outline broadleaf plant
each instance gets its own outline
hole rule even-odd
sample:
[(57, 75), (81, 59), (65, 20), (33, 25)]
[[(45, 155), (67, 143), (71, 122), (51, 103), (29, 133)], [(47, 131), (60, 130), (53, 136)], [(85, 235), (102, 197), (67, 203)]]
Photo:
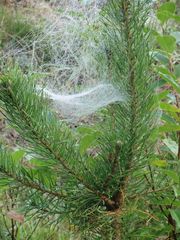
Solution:
[[(156, 54), (157, 58), (155, 64), (155, 70), (159, 77), (160, 86), (159, 91), (159, 106), (161, 110), (161, 125), (159, 128), (159, 144), (157, 145), (156, 160), (151, 162), (150, 166), (151, 176), (147, 180), (152, 189), (152, 197), (151, 201), (153, 210), (154, 207), (154, 212), (160, 216), (161, 222), (163, 222), (164, 228), (162, 229), (163, 235), (169, 237), (169, 239), (179, 239), (179, 203), (180, 205), (179, 187), (180, 183), (179, 175), (180, 143), (179, 133), (180, 127), (179, 123), (180, 119), (179, 111), (180, 107), (179, 102), (179, 97), (180, 89), (178, 72), (179, 58), (179, 45), (177, 37), (177, 27), (175, 23), (178, 19), (175, 3), (167, 2), (162, 5), (157, 11), (157, 17), (161, 22), (158, 32), (154, 32), (156, 36), (157, 46)], [(155, 192), (161, 185), (162, 191)], [(159, 16), (164, 16), (164, 22)], [(155, 205), (159, 207), (155, 209)], [(159, 58), (160, 55), (164, 57)], [(167, 61), (164, 61), (165, 57)]]

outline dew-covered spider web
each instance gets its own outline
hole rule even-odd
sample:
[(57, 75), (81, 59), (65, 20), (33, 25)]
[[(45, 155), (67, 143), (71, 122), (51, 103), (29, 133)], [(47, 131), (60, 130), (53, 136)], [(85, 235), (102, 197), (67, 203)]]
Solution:
[(93, 26), (101, 27), (98, 22), (99, 5), (95, 4), (89, 5), (88, 1), (81, 4), (77, 1), (73, 1), (73, 4), (67, 6), (63, 13), (58, 15), (51, 12), (45, 23), (43, 28), (41, 27), (35, 34), (30, 32), (23, 38), (16, 41), (12, 40), (5, 47), (2, 59), (6, 62), (10, 62), (14, 61), (20, 65), (21, 69), (25, 72), (37, 73), (43, 76), (38, 82), (37, 92), (44, 92), (44, 96), (48, 99), (50, 99), (50, 103), (56, 111), (68, 121), (74, 122), (95, 113), (110, 104), (124, 101), (125, 97), (123, 93), (118, 91), (110, 82), (108, 70), (102, 59), (97, 59), (97, 55), (101, 57), (104, 52), (104, 47), (101, 40), (98, 39), (99, 33), (94, 32)]
[[(127, 98), (122, 86), (121, 91), (117, 90), (111, 83), (111, 77), (106, 63), (102, 60), (106, 51), (103, 44), (103, 40), (100, 32), (95, 29), (102, 29), (98, 19), (101, 5), (99, 2), (104, 3), (107, 1), (93, 1), (87, 0), (81, 2), (74, 0), (66, 2), (64, 10), (61, 14), (55, 14), (55, 11), (46, 11), (46, 23), (35, 34), (30, 32), (24, 38), (10, 41), (6, 46), (2, 55), (2, 62), (10, 62), (14, 61), (18, 63), (24, 72), (29, 72), (42, 74), (43, 76), (38, 83), (38, 91), (44, 91), (44, 95), (51, 100), (50, 103), (63, 117), (69, 121), (77, 121), (83, 117), (86, 117), (97, 112), (100, 109), (114, 103), (118, 103), (122, 104)], [(62, 9), (61, 2), (59, 6)], [(40, 4), (40, 10), (43, 8)], [(57, 9), (59, 4), (56, 4)]]
[[(45, 97), (49, 99), (52, 106), (57, 111), (68, 121), (78, 121), (85, 117), (95, 113), (101, 109), (113, 103), (123, 104), (127, 99), (127, 95), (124, 90), (123, 86), (119, 90), (111, 84), (111, 79), (110, 72), (107, 65), (107, 62), (103, 62), (103, 57), (107, 52), (103, 43), (103, 38), (101, 35), (101, 24), (98, 19), (101, 5), (99, 2), (105, 3), (107, 1), (82, 1), (75, 0), (71, 1), (64, 1), (66, 7), (62, 13), (56, 14), (54, 10), (47, 13), (45, 24), (38, 31), (27, 34), (24, 38), (10, 41), (3, 50), (2, 62), (17, 62), (25, 73), (28, 72), (42, 74), (43, 77), (38, 82), (38, 91), (44, 91)], [(62, 7), (62, 1), (60, 1), (59, 6)], [(152, 16), (150, 16), (149, 20), (152, 20)]]
[(100, 109), (107, 106), (112, 103), (121, 102), (125, 101), (125, 96), (116, 89), (110, 84), (101, 83), (93, 87), (76, 94), (71, 94), (65, 95), (56, 93), (49, 89), (45, 88), (43, 91), (53, 102), (55, 109), (61, 113), (63, 117), (69, 121), (76, 121), (82, 118), (83, 117), (88, 116), (96, 112)]

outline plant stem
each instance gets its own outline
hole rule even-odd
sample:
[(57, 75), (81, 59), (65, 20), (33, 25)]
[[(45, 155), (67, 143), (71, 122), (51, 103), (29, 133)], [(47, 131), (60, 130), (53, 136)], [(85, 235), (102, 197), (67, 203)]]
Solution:
[[(126, 50), (128, 66), (128, 80), (127, 78), (129, 89), (130, 101), (130, 124), (129, 133), (131, 137), (132, 141), (129, 148), (127, 153), (127, 157), (126, 161), (127, 163), (125, 167), (125, 174), (129, 171), (131, 167), (134, 154), (134, 148), (136, 136), (136, 124), (137, 102), (137, 95), (135, 81), (135, 72), (134, 65), (135, 67), (136, 58), (135, 54), (133, 50), (132, 41), (133, 36), (132, 35), (130, 23), (131, 23), (131, 13), (130, 9), (133, 3), (129, 0), (122, 0), (120, 4), (120, 11), (121, 9), (123, 15), (124, 33), (126, 44)], [(118, 186), (119, 190), (115, 192), (112, 198), (115, 203), (116, 208), (121, 211), (123, 207), (124, 203), (124, 197), (126, 190), (129, 178), (129, 177), (130, 176), (126, 175), (122, 177), (121, 176), (120, 183)], [(120, 214), (116, 215), (114, 219), (113, 224), (114, 233), (113, 240), (120, 240), (121, 238), (121, 228), (119, 220)], [(112, 174), (114, 171), (114, 169), (112, 169)], [(119, 155), (119, 150), (117, 154)]]
[(114, 230), (113, 239), (111, 240), (121, 240), (121, 228), (120, 223), (118, 217), (119, 216), (115, 216), (115, 218), (113, 222), (113, 226)]

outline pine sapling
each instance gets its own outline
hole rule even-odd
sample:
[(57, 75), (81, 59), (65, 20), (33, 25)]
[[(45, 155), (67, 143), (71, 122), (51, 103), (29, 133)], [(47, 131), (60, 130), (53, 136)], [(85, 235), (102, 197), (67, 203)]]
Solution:
[[(79, 230), (83, 239), (100, 239), (109, 240), (130, 239), (134, 229), (130, 229), (134, 220), (132, 207), (135, 201), (136, 207), (141, 208), (141, 204), (136, 201), (138, 195), (145, 190), (143, 171), (147, 166), (152, 154), (154, 144), (151, 137), (156, 121), (156, 108), (153, 83), (153, 79), (150, 71), (151, 61), (148, 41), (149, 33), (145, 27), (148, 16), (149, 6), (148, 2), (139, 0), (110, 0), (104, 8), (102, 14), (104, 25), (104, 39), (106, 51), (106, 60), (109, 71), (110, 81), (120, 92), (124, 92), (126, 96), (126, 102), (117, 102), (108, 106), (103, 122), (99, 124), (97, 136), (95, 140), (98, 152), (95, 158), (89, 156), (88, 152), (81, 152), (76, 132), (63, 120), (59, 120), (55, 113), (51, 110), (43, 92), (37, 90), (35, 80), (24, 74), (16, 67), (2, 74), (0, 78), (0, 104), (6, 117), (9, 122), (27, 142), (27, 151), (45, 164), (44, 170), (34, 167), (30, 168), (14, 161), (10, 153), (2, 147), (0, 153), (0, 178), (7, 180), (12, 188), (17, 187), (23, 192), (21, 199), (24, 203), (24, 210), (41, 219), (50, 216), (53, 223), (59, 224), (63, 220), (74, 226), (74, 231)], [(141, 224), (140, 221), (135, 221), (134, 226)]]

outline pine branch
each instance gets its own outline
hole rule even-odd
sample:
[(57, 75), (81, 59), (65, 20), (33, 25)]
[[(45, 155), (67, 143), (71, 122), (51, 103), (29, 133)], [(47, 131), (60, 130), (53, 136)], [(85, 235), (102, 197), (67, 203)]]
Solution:
[(121, 146), (120, 142), (117, 142), (115, 147), (115, 151), (114, 153), (110, 153), (109, 156), (109, 160), (111, 165), (111, 169), (110, 173), (105, 180), (103, 186), (104, 191), (106, 191), (109, 184), (109, 183), (114, 176), (114, 175), (116, 172), (118, 168), (119, 160), (118, 162), (119, 153), (120, 155)]
[(0, 100), (9, 120), (12, 124), (25, 140), (27, 140), (33, 147), (32, 151), (38, 154), (43, 160), (47, 159), (51, 159), (60, 164), (66, 173), (75, 183), (75, 185), (82, 184), (86, 189), (99, 197), (103, 201), (109, 198), (103, 194), (97, 189), (86, 181), (82, 176), (81, 172), (84, 165), (81, 162), (81, 157), (74, 147), (76, 143), (72, 138), (71, 132), (63, 122), (59, 122), (53, 114), (49, 111), (43, 95), (41, 96), (37, 96), (37, 92), (34, 84), (31, 79), (27, 79), (22, 74), (19, 69), (15, 69), (1, 77), (1, 87)]
[[(9, 154), (4, 150), (0, 149), (0, 174), (8, 179), (13, 179), (13, 182), (17, 182), (16, 183), (21, 185), (21, 186), (25, 187), (39, 191), (43, 194), (49, 194), (50, 196), (54, 196), (62, 199), (66, 197), (67, 196), (61, 193), (55, 192), (53, 190), (47, 189), (43, 186), (45, 185), (42, 181), (40, 185), (36, 182), (29, 179), (28, 179), (30, 175), (32, 180), (33, 178), (33, 173), (32, 173), (23, 167), (24, 166), (17, 165), (17, 163), (14, 163), (12, 159), (10, 154)], [(41, 179), (43, 178), (42, 176)]]

